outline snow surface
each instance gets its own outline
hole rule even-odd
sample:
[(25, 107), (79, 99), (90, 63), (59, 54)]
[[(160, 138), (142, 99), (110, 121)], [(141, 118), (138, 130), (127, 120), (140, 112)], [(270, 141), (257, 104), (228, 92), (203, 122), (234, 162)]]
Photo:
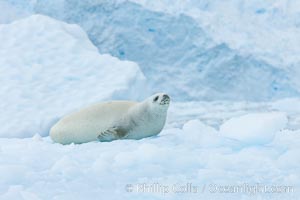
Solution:
[[(37, 135), (31, 138), (19, 139), (0, 139), (0, 199), (134, 199), (298, 199), (299, 193), (297, 189), (300, 185), (299, 153), (300, 131), (290, 129), (288, 125), (284, 126), (286, 119), (282, 111), (273, 109), (272, 104), (213, 102), (193, 102), (189, 106), (184, 103), (172, 103), (169, 114), (168, 124), (161, 134), (155, 137), (138, 140), (122, 140), (104, 143), (94, 142), (78, 145), (66, 145), (54, 144), (49, 137), (41, 137)], [(293, 186), (293, 192), (287, 193), (273, 193), (253, 192), (230, 194), (232, 193), (213, 193), (211, 188), (213, 184), (220, 185), (240, 185), (244, 184), (253, 185), (258, 184), (270, 186)], [(174, 184), (183, 185), (191, 183), (200, 189), (195, 193), (179, 193), (172, 190), (164, 194), (162, 190), (154, 192), (139, 192), (136, 184), (144, 184), (152, 185), (158, 183), (171, 188)], [(259, 134), (253, 131), (253, 137), (242, 136), (242, 140), (232, 139), (224, 136), (218, 128), (230, 123), (230, 127), (239, 127), (232, 131), (240, 130), (241, 134), (249, 128), (260, 131)], [(197, 106), (197, 112), (203, 119), (196, 116), (191, 120), (187, 113), (194, 114), (193, 106)], [(207, 125), (208, 121), (219, 121), (224, 120), (219, 126), (214, 127)], [(269, 124), (273, 124), (276, 128), (259, 126), (262, 120), (266, 120)], [(244, 127), (239, 123), (246, 123), (247, 119), (254, 127)], [(213, 117), (206, 121), (207, 117), (208, 110)], [(129, 184), (133, 185), (132, 191), (125, 187)], [(185, 113), (181, 113), (181, 107), (185, 107)], [(181, 116), (173, 119), (174, 115)], [(254, 136), (256, 143), (252, 143)], [(254, 126), (256, 121), (258, 128)]]
[(127, 61), (121, 61), (109, 55), (100, 55), (95, 46), (91, 43), (86, 35), (79, 26), (67, 24), (41, 15), (33, 15), (31, 17), (19, 20), (9, 24), (0, 25), (0, 99), (0, 108), (1, 112), (0, 121), (1, 125), (0, 130), (0, 137), (30, 137), (37, 133), (43, 136), (48, 135), (49, 127), (62, 116), (81, 107), (103, 100), (123, 98), (132, 98), (136, 99), (143, 98), (143, 91), (145, 91), (145, 78), (137, 64)]
[(231, 119), (227, 121), (220, 127), (220, 131), (223, 136), (242, 141), (247, 143), (258, 144), (264, 144), (269, 142), (273, 139), (277, 132), (286, 127), (287, 121), (287, 116), (283, 113), (277, 113), (269, 112), (267, 113), (261, 113), (249, 114), (239, 117)]

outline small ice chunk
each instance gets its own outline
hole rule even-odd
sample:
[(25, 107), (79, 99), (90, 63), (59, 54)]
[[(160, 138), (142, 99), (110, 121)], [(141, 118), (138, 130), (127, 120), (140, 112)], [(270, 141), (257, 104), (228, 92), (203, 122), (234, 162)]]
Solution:
[(264, 144), (268, 143), (272, 141), (276, 133), (285, 127), (287, 123), (287, 117), (284, 113), (276, 112), (270, 112), (268, 113), (253, 113), (234, 118), (227, 121), (220, 127), (220, 131), (221, 135), (227, 137), (241, 141), (248, 144)]

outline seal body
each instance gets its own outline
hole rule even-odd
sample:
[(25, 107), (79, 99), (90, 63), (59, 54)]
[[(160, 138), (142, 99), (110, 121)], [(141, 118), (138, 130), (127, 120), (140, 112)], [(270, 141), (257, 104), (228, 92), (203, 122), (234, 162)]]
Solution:
[(53, 126), (50, 131), (50, 136), (54, 142), (57, 142), (63, 144), (78, 143), (82, 143), (99, 140), (100, 141), (110, 141), (118, 139), (140, 139), (146, 137), (157, 135), (163, 128), (166, 120), (168, 107), (169, 105), (170, 99), (168, 95), (162, 93), (158, 93), (148, 98), (142, 102), (122, 101), (113, 101), (96, 104), (64, 117)]

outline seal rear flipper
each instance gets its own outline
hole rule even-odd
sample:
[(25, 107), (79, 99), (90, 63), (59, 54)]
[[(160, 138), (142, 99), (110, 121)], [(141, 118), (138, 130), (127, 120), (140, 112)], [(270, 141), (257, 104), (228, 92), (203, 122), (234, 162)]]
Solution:
[(99, 141), (104, 142), (113, 141), (111, 140), (121, 139), (125, 137), (128, 133), (126, 130), (119, 127), (114, 127), (116, 126), (112, 127), (104, 131), (100, 132), (100, 133), (97, 137)]

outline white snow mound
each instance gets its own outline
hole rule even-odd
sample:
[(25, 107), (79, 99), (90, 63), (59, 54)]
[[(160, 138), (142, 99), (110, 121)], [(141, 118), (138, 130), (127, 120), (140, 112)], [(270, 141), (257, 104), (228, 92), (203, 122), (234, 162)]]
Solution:
[(122, 61), (109, 55), (100, 55), (97, 49), (89, 40), (87, 36), (79, 26), (58, 21), (42, 15), (33, 15), (33, 16), (7, 24), (0, 25), (0, 106), (1, 113), (0, 118), (0, 137), (27, 137), (35, 135), (37, 133), (43, 136), (47, 135), (50, 126), (60, 117), (74, 110), (86, 105), (103, 100), (114, 98), (140, 98), (141, 92), (136, 92), (144, 89), (145, 78), (140, 70), (138, 65), (133, 62)]
[(227, 137), (241, 141), (250, 144), (264, 144), (272, 141), (276, 133), (285, 127), (288, 121), (286, 114), (278, 112), (271, 112), (269, 113), (253, 113), (234, 118), (227, 121), (220, 127), (220, 131), (221, 135)]
[(220, 141), (220, 135), (215, 129), (211, 127), (206, 125), (200, 121), (198, 120), (191, 120), (187, 122), (186, 122), (183, 127), (182, 139), (191, 145), (192, 144), (203, 147), (214, 147), (219, 145)]

